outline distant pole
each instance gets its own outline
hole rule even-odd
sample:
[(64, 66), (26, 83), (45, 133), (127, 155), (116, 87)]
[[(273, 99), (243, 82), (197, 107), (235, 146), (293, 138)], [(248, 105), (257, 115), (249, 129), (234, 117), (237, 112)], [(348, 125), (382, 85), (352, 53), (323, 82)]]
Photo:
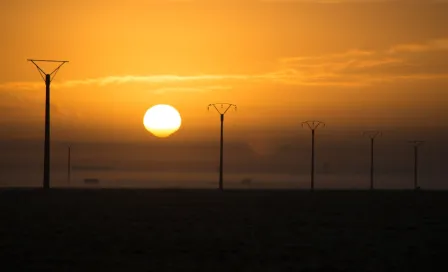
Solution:
[(365, 136), (369, 137), (370, 139), (371, 144), (370, 147), (371, 158), (370, 163), (370, 190), (373, 190), (374, 188), (374, 142), (375, 138), (381, 135), (381, 132), (379, 131), (366, 131), (362, 134)]
[(222, 190), (223, 190), (223, 140), (224, 142), (223, 136), (224, 114), (220, 114), (220, 170), (219, 185), (219, 189)]
[(413, 145), (414, 151), (414, 190), (416, 190), (419, 188), (418, 183), (418, 147), (424, 143), (424, 141), (414, 140), (412, 141), (408, 141)]
[[(46, 92), (45, 115), (45, 129), (44, 152), (44, 167), (43, 188), (46, 189), (50, 189), (50, 84), (63, 64), (69, 61), (47, 60), (39, 60), (27, 59), (30, 61), (36, 66), (41, 76), (45, 83), (46, 87)], [(52, 62), (59, 63), (59, 66), (55, 69), (49, 74), (45, 72), (38, 66), (37, 62)]]
[(311, 154), (311, 182), (310, 187), (311, 185), (311, 191), (314, 191), (314, 172), (315, 157), (314, 153), (315, 139), (315, 130), (319, 127), (325, 127), (325, 123), (320, 121), (306, 121), (301, 123), (303, 128), (306, 125), (311, 131), (312, 135)]
[(68, 146), (68, 185), (70, 185), (71, 177), (71, 146)]
[(223, 191), (223, 144), (224, 138), (223, 140), (224, 120), (224, 116), (225, 114), (230, 108), (237, 109), (236, 105), (228, 103), (213, 103), (215, 104), (210, 104), (208, 105), (208, 109), (209, 111), (210, 107), (214, 107), (220, 115), (220, 125), (221, 123), (220, 130), (220, 164), (219, 183), (219, 190)]

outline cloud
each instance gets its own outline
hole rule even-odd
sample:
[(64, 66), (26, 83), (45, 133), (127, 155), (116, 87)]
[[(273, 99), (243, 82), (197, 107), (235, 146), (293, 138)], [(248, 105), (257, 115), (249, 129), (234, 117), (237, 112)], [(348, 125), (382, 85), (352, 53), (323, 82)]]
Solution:
[[(292, 56), (278, 60), (278, 68), (270, 72), (255, 74), (210, 74), (188, 75), (133, 75), (113, 76), (56, 82), (52, 84), (53, 88), (73, 88), (85, 86), (102, 86), (139, 83), (150, 85), (154, 93), (159, 94), (171, 92), (203, 92), (228, 89), (235, 85), (243, 83), (258, 84), (281, 84), (303, 86), (339, 86), (352, 87), (365, 86), (381, 82), (387, 82), (405, 80), (418, 80), (447, 79), (448, 69), (446, 65), (448, 58), (446, 51), (448, 51), (448, 38), (418, 43), (397, 44), (383, 50), (368, 50), (354, 49), (339, 53), (316, 56)], [(0, 84), (0, 90), (32, 90), (44, 87), (41, 82), (9, 82)]]
[(0, 91), (1, 89), (18, 90), (34, 90), (38, 88), (43, 88), (45, 85), (41, 82), (8, 82), (4, 83), (0, 83)]
[(416, 43), (402, 44), (391, 47), (388, 51), (388, 53), (392, 54), (396, 53), (405, 52), (416, 53), (432, 51), (444, 51), (448, 50), (448, 39), (435, 39), (437, 40), (432, 40), (425, 43)]
[[(173, 85), (173, 87), (164, 87), (160, 89), (165, 92), (170, 90), (175, 91), (183, 90), (181, 89), (192, 91), (192, 88), (178, 87), (183, 84), (196, 84), (205, 85), (206, 87), (196, 89), (200, 91), (215, 89), (223, 89), (221, 88), (214, 88), (216, 85), (207, 86), (206, 83), (226, 82), (226, 83), (234, 81), (239, 82), (249, 81), (254, 82), (264, 82), (268, 81), (277, 82), (292, 82), (291, 79), (298, 79), (301, 77), (296, 73), (291, 73), (291, 71), (281, 71), (272, 72), (261, 74), (229, 74), (189, 75), (157, 75), (137, 76), (133, 75), (115, 76), (85, 79), (83, 80), (71, 80), (63, 82), (52, 83), (52, 88), (73, 88), (83, 86), (101, 86), (121, 84), (132, 83), (142, 83), (156, 85), (156, 86)], [(30, 90), (42, 88), (42, 85), (35, 82), (10, 82), (6, 83), (0, 84), (0, 90), (10, 89), (21, 90)], [(295, 84), (300, 84), (300, 81), (295, 80)], [(304, 80), (303, 84), (307, 84)]]
[(179, 92), (183, 93), (194, 92), (206, 92), (216, 90), (227, 90), (232, 89), (232, 86), (222, 86), (216, 85), (218, 86), (214, 86), (194, 87), (172, 87), (160, 88), (151, 91), (155, 94), (161, 94)]
[[(193, 88), (185, 87), (179, 87), (179, 85), (186, 84), (201, 84), (203, 85), (209, 82), (236, 80), (240, 81), (259, 78), (259, 76), (248, 75), (228, 74), (219, 75), (217, 74), (207, 74), (205, 75), (135, 75), (113, 76), (75, 80), (70, 80), (62, 82), (58, 82), (52, 83), (52, 88), (73, 88), (83, 86), (101, 86), (134, 83), (138, 83), (151, 84), (157, 86), (165, 86), (155, 91), (157, 92), (180, 91), (193, 91)], [(40, 82), (7, 82), (5, 83), (0, 83), (0, 90), (33, 90), (43, 88), (44, 85)], [(207, 86), (195, 89), (199, 91), (228, 88), (226, 87), (213, 85)], [(171, 87), (167, 87), (167, 85), (175, 85)]]
[(184, 76), (178, 75), (148, 75), (144, 76), (132, 75), (128, 75), (124, 76), (113, 76), (98, 78), (82, 80), (76, 80), (68, 81), (61, 83), (55, 83), (56, 86), (61, 87), (75, 87), (81, 85), (97, 85), (101, 86), (113, 84), (136, 83), (151, 83), (155, 84), (166, 83), (174, 83), (195, 82), (214, 81), (226, 79), (230, 79), (243, 80), (248, 78), (250, 76), (242, 75), (188, 75)]
[(328, 55), (318, 56), (293, 57), (289, 58), (284, 58), (280, 60), (280, 62), (287, 63), (289, 63), (307, 61), (326, 60), (330, 58), (331, 59), (345, 59), (349, 57), (371, 56), (372, 55), (376, 53), (372, 51), (366, 51), (355, 49), (356, 50), (351, 50), (346, 52)]
[(399, 44), (392, 46), (386, 50), (370, 51), (356, 49), (341, 53), (316, 56), (310, 56), (283, 58), (279, 61), (282, 68), (291, 70), (301, 74), (302, 81), (306, 81), (310, 84), (321, 85), (331, 85), (358, 86), (369, 85), (381, 82), (387, 82), (409, 80), (417, 80), (448, 79), (448, 68), (445, 64), (448, 59), (445, 51), (448, 51), (448, 39), (438, 39), (420, 43)]

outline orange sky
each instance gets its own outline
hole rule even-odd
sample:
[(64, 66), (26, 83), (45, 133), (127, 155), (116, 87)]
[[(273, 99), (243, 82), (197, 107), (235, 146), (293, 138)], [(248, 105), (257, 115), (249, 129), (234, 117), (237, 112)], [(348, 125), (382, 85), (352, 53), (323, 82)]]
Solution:
[(147, 108), (158, 103), (171, 104), (179, 110), (183, 118), (183, 127), (172, 139), (191, 139), (214, 137), (219, 125), (218, 114), (206, 110), (208, 103), (229, 102), (238, 105), (240, 111), (226, 115), (227, 137), (250, 141), (257, 137), (272, 137), (301, 130), (299, 123), (310, 118), (326, 121), (329, 129), (340, 130), (361, 124), (359, 129), (410, 126), (446, 126), (448, 119), (447, 103), (448, 71), (448, 3), (441, 1), (331, 1), (336, 3), (321, 3), (312, 0), (170, 1), (166, 0), (90, 1), (33, 1), (18, 0), (0, 2), (2, 69), (0, 76), (0, 121), (3, 136), (11, 138), (42, 138), (45, 86), (36, 69), (26, 58), (69, 60), (52, 82), (52, 139), (67, 140), (81, 139), (96, 140), (143, 141), (149, 137), (142, 124), (142, 118)]

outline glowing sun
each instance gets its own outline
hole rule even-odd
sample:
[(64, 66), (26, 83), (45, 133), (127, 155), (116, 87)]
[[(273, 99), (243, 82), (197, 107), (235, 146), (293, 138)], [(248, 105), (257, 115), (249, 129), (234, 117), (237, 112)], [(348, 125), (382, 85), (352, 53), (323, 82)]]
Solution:
[(181, 125), (181, 117), (178, 111), (173, 107), (169, 105), (163, 104), (158, 104), (148, 109), (145, 114), (143, 118), (143, 123), (146, 129), (155, 136), (161, 138), (168, 137), (179, 129)]

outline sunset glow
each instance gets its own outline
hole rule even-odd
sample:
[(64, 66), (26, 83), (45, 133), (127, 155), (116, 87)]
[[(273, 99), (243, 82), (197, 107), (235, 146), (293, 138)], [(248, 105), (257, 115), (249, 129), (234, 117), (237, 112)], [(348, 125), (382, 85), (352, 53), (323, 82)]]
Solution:
[[(219, 149), (219, 120), (217, 114), (206, 112), (210, 103), (225, 102), (237, 105), (242, 110), (225, 116), (225, 171), (269, 171), (273, 173), (297, 173), (298, 166), (307, 169), (311, 142), (309, 132), (300, 126), (304, 120), (321, 120), (327, 125), (316, 133), (316, 170), (340, 171), (343, 166), (356, 172), (368, 166), (367, 143), (361, 132), (368, 130), (380, 130), (384, 135), (378, 141), (378, 164), (378, 171), (394, 164), (390, 171), (409, 171), (407, 140), (424, 139), (427, 156), (428, 171), (442, 171), (441, 155), (448, 146), (443, 140), (448, 137), (448, 32), (448, 2), (439, 0), (415, 1), (373, 0), (164, 0), (94, 1), (80, 0), (75, 2), (18, 0), (0, 2), (0, 22), (2, 26), (2, 72), (0, 76), (0, 140), (8, 147), (15, 141), (35, 141), (40, 144), (44, 138), (45, 85), (36, 68), (27, 59), (68, 60), (51, 82), (51, 141), (62, 146), (52, 145), (51, 151), (64, 160), (65, 145), (81, 143), (136, 145), (169, 148), (174, 152), (143, 152), (129, 167), (148, 169), (149, 156), (154, 160), (176, 166), (182, 165), (178, 161), (189, 161), (183, 168), (216, 171)], [(151, 133), (166, 138), (151, 137), (141, 122), (150, 105), (173, 104), (182, 116), (182, 130), (172, 134), (178, 123), (170, 123), (169, 131), (150, 128)], [(104, 149), (113, 152), (103, 163), (109, 166), (134, 154), (125, 147)], [(36, 144), (36, 154), (26, 151), (22, 156), (32, 156), (34, 167), (43, 161), (42, 148)], [(15, 161), (19, 166), (25, 161), (18, 152), (12, 151), (6, 162)], [(102, 153), (98, 151), (86, 156), (93, 164)], [(42, 63), (44, 71), (53, 71), (55, 63)]]

